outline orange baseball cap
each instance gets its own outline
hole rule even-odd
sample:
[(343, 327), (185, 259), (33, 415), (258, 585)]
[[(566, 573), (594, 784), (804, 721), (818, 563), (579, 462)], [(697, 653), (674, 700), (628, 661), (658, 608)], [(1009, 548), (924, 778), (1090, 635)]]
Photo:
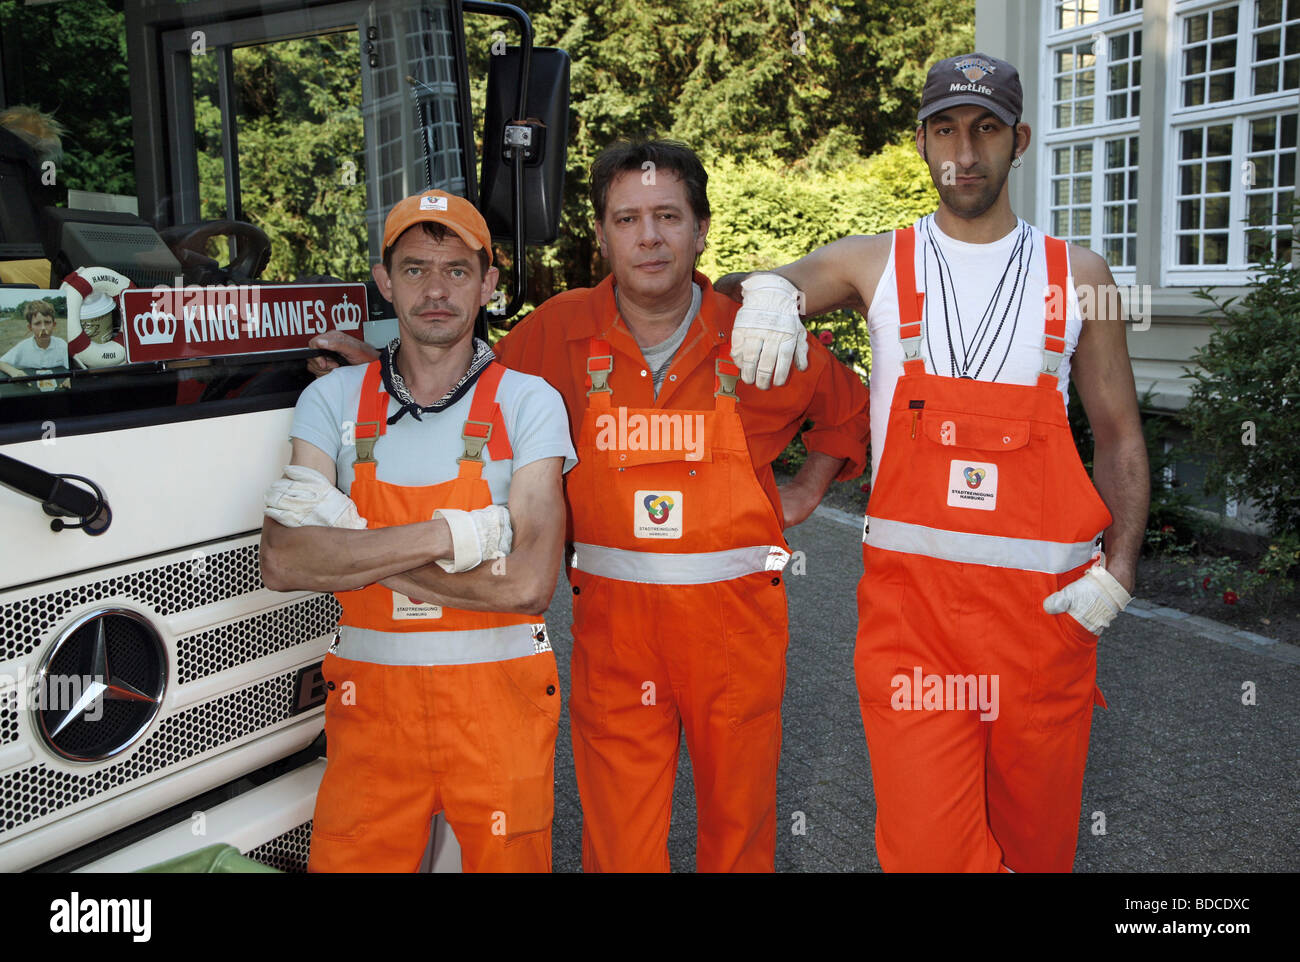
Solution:
[(432, 222), (441, 224), (456, 234), (473, 250), (486, 250), (489, 266), (493, 261), (493, 255), (490, 232), (484, 219), (477, 209), (464, 198), (437, 190), (429, 190), (406, 198), (395, 205), (389, 213), (385, 225), (383, 248), (386, 252), (408, 228), (420, 222)]

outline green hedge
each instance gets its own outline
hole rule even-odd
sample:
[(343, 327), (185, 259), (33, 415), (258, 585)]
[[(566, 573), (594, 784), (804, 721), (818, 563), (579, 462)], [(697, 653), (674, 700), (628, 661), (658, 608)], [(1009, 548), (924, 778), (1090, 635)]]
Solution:
[[(789, 166), (774, 162), (722, 160), (710, 170), (709, 195), (713, 213), (708, 246), (700, 260), (700, 270), (713, 279), (730, 272), (768, 269), (794, 260), (816, 248), (846, 235), (876, 233), (904, 226), (936, 208), (938, 199), (925, 165), (911, 142), (888, 146), (868, 160), (854, 157), (839, 163), (814, 157), (802, 164)], [(869, 347), (864, 318), (843, 310), (809, 322), (813, 331), (831, 330), (837, 352), (854, 351), (861, 367), (869, 369)]]

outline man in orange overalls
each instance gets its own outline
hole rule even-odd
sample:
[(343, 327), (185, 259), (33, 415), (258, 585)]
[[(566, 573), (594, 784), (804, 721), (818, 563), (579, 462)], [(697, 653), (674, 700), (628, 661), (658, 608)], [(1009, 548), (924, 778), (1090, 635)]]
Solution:
[[(542, 376), (564, 396), (580, 461), (566, 479), (574, 613), (571, 712), (575, 768), (583, 809), (583, 864), (586, 871), (667, 871), (669, 822), (681, 734), (685, 731), (697, 795), (697, 871), (773, 871), (776, 833), (776, 786), (788, 631), (782, 571), (788, 556), (783, 530), (809, 516), (832, 480), (857, 477), (865, 465), (868, 395), (859, 378), (803, 332), (771, 331), (766, 311), (752, 309), (747, 325), (694, 267), (709, 232), (708, 177), (696, 155), (681, 143), (615, 143), (593, 165), (591, 189), (598, 241), (612, 271), (597, 287), (557, 294), (516, 326), (495, 348), (507, 367)], [(792, 481), (777, 488), (771, 465), (807, 420), (808, 461)], [(323, 336), (312, 345), (357, 355), (342, 339)]]
[[(938, 212), (899, 232), (839, 240), (776, 272), (805, 293), (807, 314), (847, 305), (864, 312), (872, 338), (873, 493), (866, 518), (855, 667), (877, 801), (876, 848), (886, 871), (1070, 871), (1074, 857), (1093, 703), (1104, 704), (1095, 685), (1097, 636), (1130, 600), (1147, 511), (1148, 469), (1131, 368), (1109, 268), (1101, 256), (1049, 237), (1014, 216), (1005, 181), (1029, 142), (1017, 72), (1011, 64), (977, 53), (940, 61), (928, 74), (915, 141), (941, 197)], [(1079, 460), (1066, 416), (1065, 389), (1070, 364), (1095, 438), (1094, 487)], [(738, 274), (717, 285), (737, 297)], [(787, 313), (790, 330), (803, 329), (799, 318)], [(1093, 546), (1104, 532), (1105, 554)]]
[[(591, 189), (598, 241), (613, 273), (595, 288), (559, 293), (522, 322), (496, 348), (507, 366), (544, 376), (566, 399), (580, 462), (566, 480), (574, 610), (571, 710), (575, 765), (583, 809), (583, 862), (588, 871), (659, 871), (669, 869), (666, 845), (680, 735), (684, 727), (696, 787), (699, 871), (771, 871), (775, 864), (776, 794), (787, 639), (786, 602), (781, 573), (788, 555), (783, 530), (809, 516), (833, 478), (853, 478), (863, 469), (868, 397), (858, 377), (816, 342), (786, 384), (765, 390), (737, 384), (740, 369), (732, 361), (734, 303), (716, 294), (693, 264), (705, 245), (710, 217), (703, 166), (687, 147), (667, 142), (614, 144), (593, 165)], [(770, 465), (808, 418), (808, 461), (792, 482), (778, 491)], [(748, 357), (755, 370), (773, 369), (752, 351)], [(754, 334), (737, 335), (738, 349)]]
[(433, 815), (443, 811), (459, 842), (465, 871), (550, 871), (554, 746), (560, 709), (556, 665), (541, 617), (550, 601), (562, 556), (564, 521), (561, 474), (574, 460), (562, 400), (540, 379), (503, 368), (484, 341), (473, 339), (473, 322), (497, 284), (488, 226), (467, 200), (431, 190), (396, 204), (386, 221), (383, 262), (373, 270), (381, 291), (395, 306), (400, 334), (377, 361), (324, 376), (304, 391), (295, 413), (292, 462), (268, 493), (260, 562), (268, 588), (334, 591), (343, 608), (339, 633), (324, 663), (328, 765), (317, 797), (310, 861), (312, 871), (414, 871), (422, 861)]

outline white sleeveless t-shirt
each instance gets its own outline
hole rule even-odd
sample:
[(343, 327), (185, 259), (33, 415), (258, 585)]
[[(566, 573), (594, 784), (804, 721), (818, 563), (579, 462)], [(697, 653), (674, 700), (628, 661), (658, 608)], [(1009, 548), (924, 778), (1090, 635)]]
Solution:
[[(1043, 232), (1022, 220), (1004, 237), (988, 245), (962, 242), (943, 234), (930, 214), (915, 222), (915, 273), (917, 289), (925, 294), (921, 351), (926, 373), (1016, 384), (1034, 385), (1042, 366), (1047, 278)], [(873, 294), (867, 316), (872, 356), (870, 384), (872, 477), (876, 477), (885, 440), (893, 394), (903, 363), (894, 257), (892, 246), (888, 263)], [(1066, 348), (1059, 370), (1060, 392), (1067, 405), (1070, 362), (1081, 332), (1082, 320), (1072, 273), (1067, 276)]]

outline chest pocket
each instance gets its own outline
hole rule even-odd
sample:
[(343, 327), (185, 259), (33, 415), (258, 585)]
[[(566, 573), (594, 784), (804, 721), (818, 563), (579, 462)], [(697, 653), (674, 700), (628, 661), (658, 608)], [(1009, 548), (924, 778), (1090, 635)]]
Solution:
[(1023, 419), (1010, 419), (967, 413), (926, 409), (922, 419), (925, 436), (932, 442), (942, 446), (991, 452), (1016, 450), (1027, 445), (1030, 437), (1030, 421)]

